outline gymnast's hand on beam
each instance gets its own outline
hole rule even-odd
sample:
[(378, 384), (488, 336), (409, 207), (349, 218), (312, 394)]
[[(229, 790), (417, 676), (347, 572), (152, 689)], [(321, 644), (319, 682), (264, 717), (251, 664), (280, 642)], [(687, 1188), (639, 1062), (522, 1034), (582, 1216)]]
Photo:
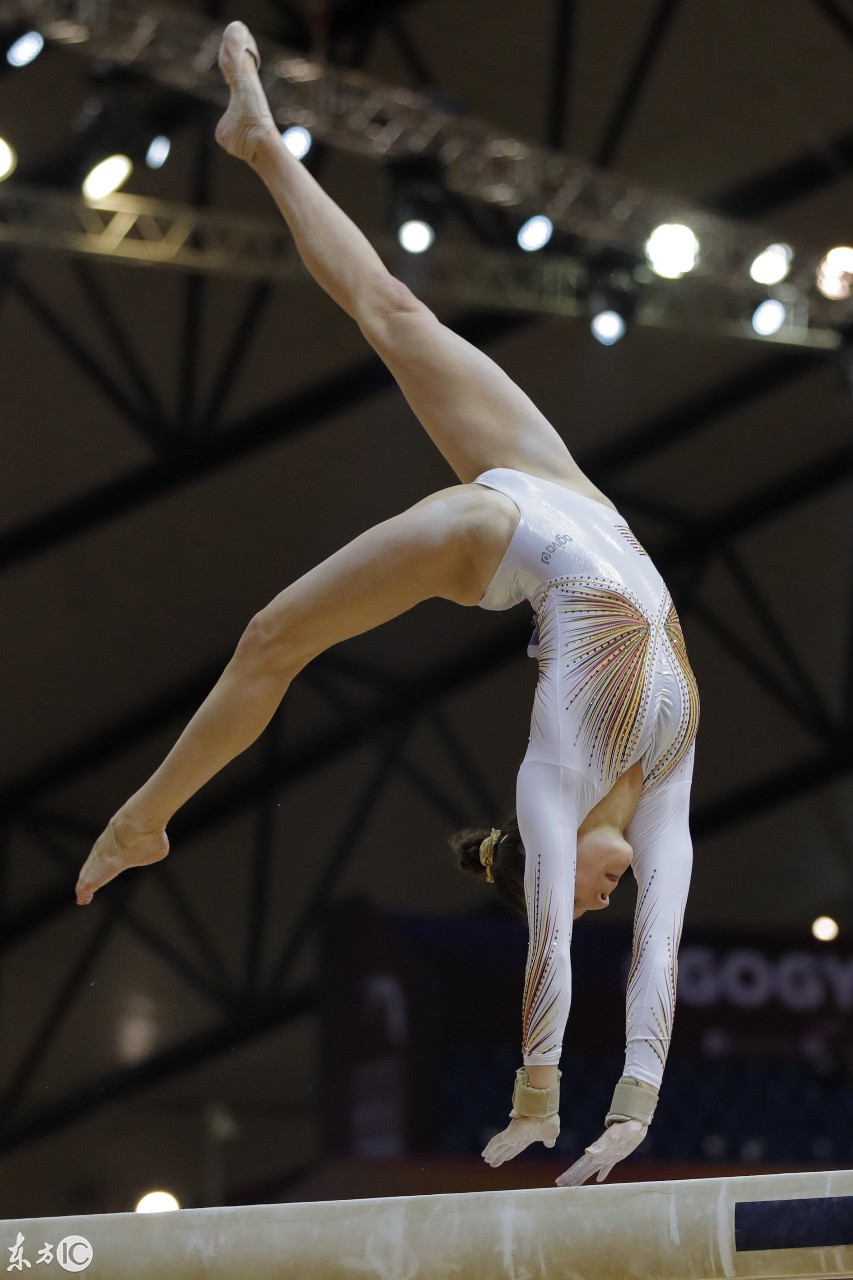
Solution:
[(490, 1166), (496, 1167), (513, 1158), (533, 1142), (541, 1140), (546, 1147), (554, 1148), (560, 1129), (559, 1116), (555, 1114), (544, 1118), (523, 1116), (513, 1118), (507, 1128), (493, 1137), (481, 1154)]
[(624, 1159), (642, 1143), (649, 1126), (635, 1119), (613, 1123), (596, 1142), (586, 1149), (586, 1153), (556, 1180), (556, 1185), (564, 1187), (581, 1185), (594, 1174), (598, 1175), (596, 1181), (601, 1182), (608, 1176), (615, 1164)]

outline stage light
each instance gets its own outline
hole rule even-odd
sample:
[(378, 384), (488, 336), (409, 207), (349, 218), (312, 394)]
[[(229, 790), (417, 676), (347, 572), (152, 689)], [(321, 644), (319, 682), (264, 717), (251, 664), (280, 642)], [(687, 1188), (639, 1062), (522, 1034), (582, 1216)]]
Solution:
[(817, 940), (826, 942), (835, 940), (839, 934), (839, 927), (836, 921), (827, 916), (823, 916), (816, 919), (812, 925), (812, 934)]
[(309, 130), (301, 126), (291, 126), (282, 133), (282, 138), (290, 153), (296, 158), (301, 160), (308, 154), (313, 144), (313, 139)]
[(817, 274), (817, 288), (828, 300), (843, 300), (849, 298), (853, 289), (853, 246), (839, 246), (830, 250), (820, 263)]
[(765, 285), (775, 285), (783, 281), (787, 276), (790, 270), (793, 258), (793, 251), (789, 245), (782, 243), (776, 243), (768, 246), (754, 259), (750, 267), (749, 274), (755, 282)]
[(169, 1212), (180, 1209), (180, 1203), (172, 1193), (166, 1191), (159, 1190), (148, 1193), (141, 1198), (135, 1208), (135, 1212), (142, 1213)]
[(131, 160), (125, 155), (113, 155), (103, 160), (92, 169), (83, 183), (83, 195), (88, 200), (99, 200), (114, 192), (125, 182), (134, 169)]
[(446, 214), (443, 168), (440, 161), (430, 156), (406, 156), (389, 162), (387, 166), (390, 223), (402, 248), (411, 254), (421, 254), (427, 251), (437, 239)]
[(755, 310), (752, 317), (752, 327), (758, 335), (768, 337), (773, 335), (781, 329), (787, 318), (787, 311), (783, 303), (776, 299), (765, 299)]
[(425, 252), (431, 247), (435, 239), (435, 229), (424, 220), (412, 219), (403, 223), (399, 228), (398, 239), (401, 246), (409, 253), (418, 254)]
[(699, 242), (693, 231), (683, 224), (662, 224), (653, 231), (646, 242), (645, 251), (648, 262), (654, 272), (663, 278), (674, 279), (681, 278), (695, 267), (699, 254)]
[(546, 215), (535, 215), (527, 220), (519, 230), (517, 238), (517, 242), (522, 249), (529, 252), (540, 250), (551, 240), (553, 232), (553, 223)]
[(150, 169), (159, 169), (164, 165), (170, 153), (171, 147), (171, 140), (165, 135), (158, 135), (151, 140), (146, 153), (145, 162)]
[(612, 346), (624, 337), (626, 330), (626, 321), (616, 310), (606, 309), (599, 312), (592, 317), (590, 324), (591, 331), (598, 342), (606, 346)]
[(44, 39), (38, 31), (28, 31), (15, 40), (7, 51), (6, 58), (9, 65), (15, 68), (22, 68), (35, 60), (44, 48)]
[(0, 182), (9, 177), (14, 171), (17, 165), (17, 156), (11, 145), (2, 138), (0, 138)]

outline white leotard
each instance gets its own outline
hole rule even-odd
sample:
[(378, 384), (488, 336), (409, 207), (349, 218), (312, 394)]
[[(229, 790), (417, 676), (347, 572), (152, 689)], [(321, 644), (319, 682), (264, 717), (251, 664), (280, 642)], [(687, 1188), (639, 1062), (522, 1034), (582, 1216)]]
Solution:
[(475, 482), (508, 495), (521, 515), (510, 544), (480, 604), (485, 609), (505, 609), (526, 599), (537, 614), (539, 672), (528, 748), (517, 779), (517, 816), (526, 853), (525, 884), (530, 932), (523, 1015), (523, 1060), (525, 1065), (558, 1064), (571, 1000), (570, 953), (578, 829), (589, 812), (633, 763), (642, 762), (643, 794), (626, 836), (634, 851), (632, 867), (638, 886), (633, 955), (626, 1000), (627, 1044), (624, 1074), (659, 1087), (668, 1051), (674, 1012), (678, 950), (692, 864), (688, 809), (699, 701), (678, 618), (662, 578), (622, 517), (611, 507), (557, 484), (501, 467), (481, 474)]

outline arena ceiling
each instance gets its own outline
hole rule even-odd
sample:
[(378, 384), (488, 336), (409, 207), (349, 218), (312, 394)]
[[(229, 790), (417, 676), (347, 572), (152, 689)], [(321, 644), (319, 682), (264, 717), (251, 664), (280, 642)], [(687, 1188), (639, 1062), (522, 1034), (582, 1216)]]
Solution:
[[(157, 870), (124, 877), (81, 913), (72, 885), (93, 835), (158, 761), (221, 668), (249, 617), (284, 585), (362, 530), (454, 480), (355, 327), (308, 279), (161, 268), (57, 251), (44, 238), (0, 252), (3, 627), (0, 637), (7, 707), (2, 752), (3, 907), (0, 1186), (4, 1216), (123, 1209), (153, 1180), (172, 1184), (189, 1203), (281, 1185), (318, 1159), (317, 926), (329, 897), (359, 893), (391, 908), (458, 913), (485, 908), (482, 887), (455, 874), (445, 849), (448, 830), (510, 806), (536, 672), (525, 656), (528, 619), (432, 603), (320, 659), (294, 686), (272, 730), (173, 823), (173, 856)], [(688, 325), (635, 326), (617, 347), (599, 347), (580, 318), (435, 302), (441, 316), (491, 354), (532, 396), (594, 480), (614, 497), (671, 582), (704, 698), (693, 807), (697, 869), (685, 927), (807, 932), (818, 913), (853, 928), (853, 570), (851, 376), (845, 325), (836, 349), (764, 343)], [(181, 5), (212, 28), (239, 16), (270, 40), (389, 85), (405, 85), (512, 137), (532, 141), (819, 249), (850, 242), (853, 145), (853, 7), (848, 0), (658, 0), (410, 2), (247, 0), (239, 11), (218, 3)], [(137, 166), (126, 193), (239, 218), (276, 216), (257, 180), (212, 144), (216, 108), (195, 94), (89, 56), (85, 46), (50, 46), (32, 66), (0, 76), (0, 132), (18, 148), (18, 189), (73, 194), (101, 102), (119, 118), (157, 120), (173, 139), (171, 158), (156, 173)], [(386, 235), (388, 172), (372, 157), (317, 144), (307, 163), (369, 235)], [(448, 194), (445, 236), (462, 258), (513, 252), (514, 213)], [(230, 1114), (237, 1124), (224, 1174), (209, 1152)], [(627, 920), (634, 905), (623, 888), (609, 914)]]

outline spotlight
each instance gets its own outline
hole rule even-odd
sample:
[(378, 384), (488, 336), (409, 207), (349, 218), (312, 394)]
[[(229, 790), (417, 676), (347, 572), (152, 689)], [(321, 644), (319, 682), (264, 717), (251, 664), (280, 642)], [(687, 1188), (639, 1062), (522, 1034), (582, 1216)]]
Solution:
[(819, 265), (817, 276), (817, 286), (822, 295), (829, 300), (843, 300), (849, 298), (853, 289), (853, 246), (838, 246), (828, 252)]
[(527, 220), (520, 229), (517, 238), (518, 244), (524, 250), (530, 252), (540, 250), (548, 244), (553, 234), (553, 223), (546, 215), (535, 215)]
[(15, 68), (22, 68), (35, 60), (44, 48), (44, 39), (38, 31), (28, 31), (16, 39), (9, 48), (6, 54), (6, 59), (9, 65)]
[(839, 934), (839, 927), (836, 921), (830, 917), (824, 916), (816, 918), (812, 925), (812, 934), (817, 940), (826, 942), (835, 940)]
[(301, 160), (308, 154), (313, 144), (313, 139), (309, 130), (301, 126), (291, 126), (282, 133), (282, 138), (288, 149), (295, 158)]
[(605, 309), (595, 314), (591, 319), (590, 326), (593, 335), (600, 344), (607, 346), (612, 346), (621, 340), (626, 331), (626, 321), (619, 312), (611, 309)]
[(151, 169), (159, 169), (164, 165), (170, 153), (171, 147), (171, 140), (165, 135), (157, 135), (151, 141), (146, 152), (145, 163)]
[(754, 282), (765, 285), (775, 285), (783, 281), (789, 273), (793, 258), (793, 251), (789, 245), (782, 243), (770, 245), (757, 255), (750, 266), (749, 273)]
[(17, 165), (17, 156), (11, 145), (2, 138), (0, 138), (0, 182), (9, 177), (14, 171)]
[(661, 224), (650, 234), (645, 246), (645, 253), (650, 266), (655, 273), (663, 278), (678, 279), (692, 270), (698, 261), (700, 243), (693, 231), (683, 224)]
[(435, 230), (428, 222), (416, 219), (410, 219), (401, 225), (398, 232), (398, 239), (401, 246), (409, 253), (418, 254), (425, 252), (431, 247), (435, 239)]
[(91, 170), (83, 183), (83, 194), (86, 199), (94, 201), (101, 199), (117, 190), (129, 177), (133, 168), (131, 160), (125, 155), (113, 155), (101, 161)]
[(783, 303), (776, 299), (765, 299), (755, 310), (752, 317), (752, 327), (758, 335), (768, 337), (778, 333), (787, 319), (787, 310)]
[(150, 1213), (172, 1211), (180, 1209), (180, 1203), (172, 1193), (166, 1191), (158, 1190), (147, 1193), (140, 1199), (135, 1208), (136, 1213)]
[(392, 223), (400, 244), (408, 253), (424, 253), (434, 242), (445, 215), (444, 194), (442, 182), (443, 170), (439, 161), (432, 157), (425, 156), (392, 161), (387, 168), (391, 184), (390, 203)]

